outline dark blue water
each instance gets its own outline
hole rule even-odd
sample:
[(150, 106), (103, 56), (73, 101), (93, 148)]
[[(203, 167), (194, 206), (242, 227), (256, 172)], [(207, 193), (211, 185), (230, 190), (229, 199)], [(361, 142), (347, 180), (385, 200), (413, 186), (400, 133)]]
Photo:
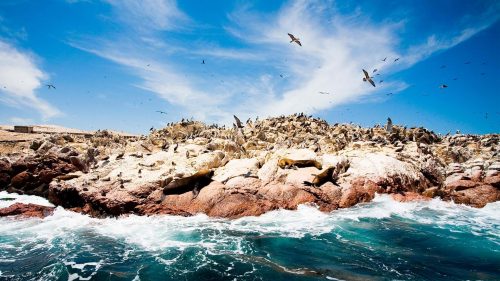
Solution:
[(209, 218), (202, 215), (189, 218), (168, 216), (146, 217), (133, 216), (116, 219), (94, 219), (60, 209), (50, 218), (19, 220), (0, 218), (0, 280), (325, 280), (500, 280), (500, 204), (495, 203), (479, 209), (437, 201), (414, 203), (399, 203), (381, 195), (373, 203), (325, 214), (310, 206), (302, 206), (298, 211), (275, 211), (259, 217), (245, 218), (233, 221)]

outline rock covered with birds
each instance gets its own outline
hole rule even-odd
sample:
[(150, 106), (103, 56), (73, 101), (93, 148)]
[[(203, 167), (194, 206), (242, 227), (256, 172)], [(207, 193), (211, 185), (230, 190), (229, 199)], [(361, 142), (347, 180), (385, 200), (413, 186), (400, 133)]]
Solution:
[(234, 115), (234, 126), (209, 125), (198, 121), (182, 120), (140, 137), (122, 137), (103, 130), (85, 138), (66, 135), (50, 136), (18, 147), (0, 158), (0, 190), (39, 195), (49, 199), (52, 204), (95, 216), (115, 216), (132, 213), (141, 215), (158, 214), (190, 215), (204, 213), (210, 216), (232, 218), (251, 215), (259, 215), (279, 208), (294, 209), (301, 204), (316, 204), (323, 212), (347, 207), (372, 200), (377, 192), (391, 194), (398, 200), (427, 200), (436, 197), (478, 207), (500, 199), (500, 157), (499, 134), (467, 135), (459, 134), (442, 136), (423, 128), (409, 128), (395, 124), (389, 118), (387, 124), (366, 128), (350, 124), (330, 124), (323, 120), (303, 114), (242, 121)]

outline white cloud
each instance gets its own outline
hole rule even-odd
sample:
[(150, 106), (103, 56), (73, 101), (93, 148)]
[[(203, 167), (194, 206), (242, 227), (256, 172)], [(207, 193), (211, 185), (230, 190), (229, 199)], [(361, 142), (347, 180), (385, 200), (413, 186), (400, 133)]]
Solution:
[(134, 28), (139, 29), (142, 31), (155, 30), (171, 30), (180, 27), (182, 23), (188, 22), (188, 17), (181, 11), (178, 8), (175, 0), (144, 0), (140, 1), (132, 0), (105, 0), (114, 7), (119, 18)]
[(37, 67), (33, 57), (29, 54), (21, 52), (11, 45), (0, 40), (0, 101), (8, 105), (18, 107), (30, 107), (36, 110), (46, 119), (62, 114), (58, 109), (36, 95), (35, 91), (41, 86), (42, 80), (47, 79), (47, 74)]
[[(122, 39), (110, 41), (95, 40), (91, 43), (71, 45), (124, 66), (141, 79), (135, 86), (152, 92), (174, 105), (180, 106), (179, 112), (207, 121), (229, 122), (233, 113), (243, 118), (304, 112), (311, 113), (329, 109), (338, 105), (366, 100), (381, 100), (390, 92), (396, 93), (408, 87), (403, 81), (391, 81), (383, 77), (411, 66), (438, 51), (453, 47), (490, 25), (492, 20), (439, 37), (431, 35), (424, 44), (401, 49), (398, 31), (404, 27), (404, 22), (373, 22), (358, 11), (355, 16), (340, 14), (330, 3), (299, 0), (290, 2), (275, 14), (255, 13), (244, 7), (227, 16), (231, 23), (223, 29), (244, 43), (240, 49), (228, 48), (212, 42), (168, 42), (156, 33), (150, 31), (182, 29), (187, 17), (176, 5), (176, 1), (147, 1), (144, 9), (138, 8), (138, 2), (128, 1), (108, 0), (128, 24), (138, 27), (138, 40), (130, 39), (124, 34)], [(211, 75), (192, 69), (186, 70), (185, 64), (177, 62), (181, 55), (183, 59), (203, 56), (213, 57), (227, 64), (219, 64)], [(376, 68), (384, 81), (375, 88), (362, 80), (362, 68), (371, 71)], [(289, 43), (288, 32), (302, 39), (302, 47)], [(330, 95), (320, 95), (319, 91), (330, 92)], [(397, 57), (401, 58), (397, 64), (392, 61)], [(278, 77), (279, 73), (286, 73), (284, 78)], [(387, 62), (380, 61), (387, 56)]]
[[(263, 116), (285, 114), (304, 111), (310, 113), (328, 109), (337, 105), (363, 100), (374, 94), (395, 93), (408, 87), (403, 81), (387, 81), (374, 88), (362, 80), (362, 68), (371, 71), (376, 68), (382, 77), (409, 67), (438, 51), (450, 48), (466, 40), (492, 24), (496, 20), (496, 16), (478, 23), (472, 27), (467, 27), (453, 35), (445, 34), (440, 38), (432, 35), (425, 44), (401, 50), (399, 44), (398, 29), (402, 27), (402, 22), (392, 23), (375, 23), (366, 18), (361, 17), (343, 16), (333, 9), (327, 12), (331, 5), (312, 1), (298, 0), (283, 6), (277, 15), (256, 14), (244, 9), (237, 10), (234, 14), (228, 15), (234, 24), (226, 28), (230, 33), (250, 44), (262, 52), (272, 52), (285, 58), (287, 65), (276, 66), (293, 74), (286, 87), (280, 87), (274, 85), (269, 86), (274, 90), (263, 91), (258, 95), (243, 103), (238, 109), (251, 115)], [(289, 43), (288, 32), (301, 39), (302, 47)], [(331, 95), (318, 95), (319, 91), (331, 92)], [(392, 61), (397, 57), (401, 58), (397, 64)], [(331, 13), (330, 17), (317, 16)], [(387, 62), (380, 61), (387, 56)], [(247, 105), (252, 105), (250, 112)]]
[(224, 95), (219, 95), (214, 97), (192, 85), (193, 81), (186, 78), (166, 63), (153, 60), (149, 58), (141, 58), (140, 54), (127, 52), (123, 53), (115, 48), (116, 46), (108, 48), (102, 45), (100, 50), (85, 47), (73, 42), (72, 46), (127, 67), (137, 76), (141, 78), (141, 82), (134, 86), (154, 93), (171, 104), (181, 106), (187, 116), (193, 116), (199, 119), (206, 120), (212, 120), (219, 119), (221, 114), (217, 106), (224, 102)]

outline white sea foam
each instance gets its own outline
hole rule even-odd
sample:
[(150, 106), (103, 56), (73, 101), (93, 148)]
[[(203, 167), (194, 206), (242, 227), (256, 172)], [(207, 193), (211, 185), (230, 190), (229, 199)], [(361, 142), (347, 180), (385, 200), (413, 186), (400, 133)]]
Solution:
[[(32, 242), (41, 240), (50, 245), (53, 239), (73, 239), (79, 231), (90, 232), (109, 237), (148, 251), (157, 251), (169, 248), (181, 250), (191, 247), (201, 247), (212, 253), (227, 251), (235, 253), (244, 253), (248, 244), (244, 241), (250, 237), (281, 236), (299, 238), (306, 235), (317, 236), (334, 231), (337, 228), (341, 229), (343, 225), (366, 219), (382, 219), (394, 216), (424, 224), (433, 224), (456, 231), (469, 231), (475, 235), (486, 235), (498, 244), (500, 240), (500, 202), (488, 204), (485, 208), (479, 209), (447, 202), (436, 199), (428, 201), (401, 203), (386, 195), (377, 195), (373, 201), (350, 208), (337, 210), (330, 213), (323, 213), (314, 206), (301, 204), (296, 211), (284, 210), (276, 210), (257, 217), (246, 217), (234, 220), (210, 218), (205, 215), (185, 217), (163, 215), (153, 216), (139, 216), (133, 215), (116, 218), (96, 219), (57, 207), (53, 215), (43, 219), (26, 219), (20, 220), (1, 218), (0, 236), (12, 235), (21, 242)], [(32, 202), (48, 202), (44, 199), (23, 195), (15, 198), (23, 198)], [(342, 239), (338, 232), (337, 239)]]
[(37, 196), (29, 195), (22, 195), (15, 193), (9, 193), (5, 191), (0, 191), (0, 199), (3, 198), (12, 198), (15, 200), (0, 200), (0, 208), (4, 208), (12, 205), (16, 203), (21, 203), (28, 204), (30, 203), (44, 206), (48, 206), (53, 207), (54, 205), (50, 203), (47, 199)]

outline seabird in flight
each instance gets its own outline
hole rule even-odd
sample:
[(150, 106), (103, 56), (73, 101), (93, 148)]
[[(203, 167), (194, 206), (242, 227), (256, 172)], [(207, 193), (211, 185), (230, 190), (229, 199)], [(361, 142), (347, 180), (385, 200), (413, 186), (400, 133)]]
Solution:
[(169, 113), (162, 111), (157, 111), (159, 110), (155, 111), (158, 112), (158, 113), (167, 115)]
[(449, 87), (445, 84), (443, 84), (439, 87), (442, 89)]
[(320, 91), (319, 93), (324, 95), (331, 94), (328, 92), (324, 92)]
[(399, 60), (399, 58), (397, 58), (393, 61), (395, 62)]
[(296, 43), (300, 46), (302, 46), (299, 38), (297, 38), (293, 35), (289, 33), (288, 34), (291, 39), (290, 43), (296, 42), (294, 43)]
[(48, 89), (52, 89), (50, 88), (56, 89), (56, 87), (52, 84), (48, 84), (46, 85)]
[(367, 71), (363, 69), (363, 70), (365, 77), (364, 76), (363, 81), (367, 82), (365, 81), (368, 81), (374, 88), (375, 86), (375, 84), (371, 77), (369, 75)]

